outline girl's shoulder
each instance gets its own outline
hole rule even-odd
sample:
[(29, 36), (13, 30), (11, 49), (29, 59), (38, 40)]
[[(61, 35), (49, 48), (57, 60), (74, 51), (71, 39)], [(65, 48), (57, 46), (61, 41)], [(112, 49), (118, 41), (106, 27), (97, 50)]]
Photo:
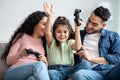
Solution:
[(68, 45), (72, 45), (75, 41), (74, 39), (70, 39), (66, 41), (67, 46)]
[(72, 43), (76, 40), (73, 39), (70, 39), (69, 38), (68, 43)]

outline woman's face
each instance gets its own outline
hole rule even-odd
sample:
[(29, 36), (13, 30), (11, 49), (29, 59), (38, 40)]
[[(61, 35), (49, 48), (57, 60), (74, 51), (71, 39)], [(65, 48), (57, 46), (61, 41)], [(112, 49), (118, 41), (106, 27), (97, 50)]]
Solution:
[(69, 26), (65, 25), (60, 25), (56, 28), (55, 33), (56, 34), (54, 34), (57, 40), (62, 43), (63, 42), (67, 41), (69, 37), (69, 31), (67, 27)]
[(47, 21), (47, 17), (43, 17), (42, 20), (40, 20), (38, 24), (35, 26), (34, 31), (32, 36), (35, 38), (40, 38), (44, 36), (44, 31), (45, 25)]

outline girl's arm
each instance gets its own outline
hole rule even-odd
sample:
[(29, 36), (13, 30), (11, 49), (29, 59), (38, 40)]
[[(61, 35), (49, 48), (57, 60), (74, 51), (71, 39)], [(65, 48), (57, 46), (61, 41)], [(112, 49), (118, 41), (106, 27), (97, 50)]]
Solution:
[(48, 46), (50, 46), (52, 42), (52, 33), (51, 31), (52, 25), (51, 23), (52, 21), (51, 22), (53, 14), (53, 9), (52, 4), (50, 7), (46, 2), (44, 5), (44, 10), (48, 15), (48, 17), (45, 29), (45, 33), (46, 39)]
[(79, 22), (81, 25), (79, 26), (78, 27), (75, 23), (75, 41), (72, 45), (72, 49), (77, 51), (78, 49), (79, 51), (82, 45), (81, 44), (81, 43), (80, 30), (82, 26), (82, 23), (80, 19)]

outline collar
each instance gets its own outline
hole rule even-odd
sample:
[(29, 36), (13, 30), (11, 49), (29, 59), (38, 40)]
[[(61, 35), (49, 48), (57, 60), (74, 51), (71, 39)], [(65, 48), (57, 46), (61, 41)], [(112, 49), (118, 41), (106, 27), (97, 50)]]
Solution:
[[(106, 34), (106, 31), (103, 27), (100, 32), (100, 33), (103, 38)], [(85, 32), (85, 27), (84, 30), (85, 34), (87, 34), (86, 30)]]
[(106, 30), (103, 28), (100, 32), (101, 36), (103, 36), (103, 38), (106, 34)]

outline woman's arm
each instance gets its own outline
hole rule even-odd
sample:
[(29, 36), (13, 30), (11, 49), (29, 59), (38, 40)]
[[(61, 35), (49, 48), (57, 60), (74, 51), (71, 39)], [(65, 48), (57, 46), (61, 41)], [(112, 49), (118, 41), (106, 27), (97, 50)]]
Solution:
[(6, 59), (6, 63), (9, 65), (13, 65), (21, 56), (20, 55), (20, 49), (19, 51), (20, 46), (19, 39), (16, 43), (11, 46), (10, 50)]

